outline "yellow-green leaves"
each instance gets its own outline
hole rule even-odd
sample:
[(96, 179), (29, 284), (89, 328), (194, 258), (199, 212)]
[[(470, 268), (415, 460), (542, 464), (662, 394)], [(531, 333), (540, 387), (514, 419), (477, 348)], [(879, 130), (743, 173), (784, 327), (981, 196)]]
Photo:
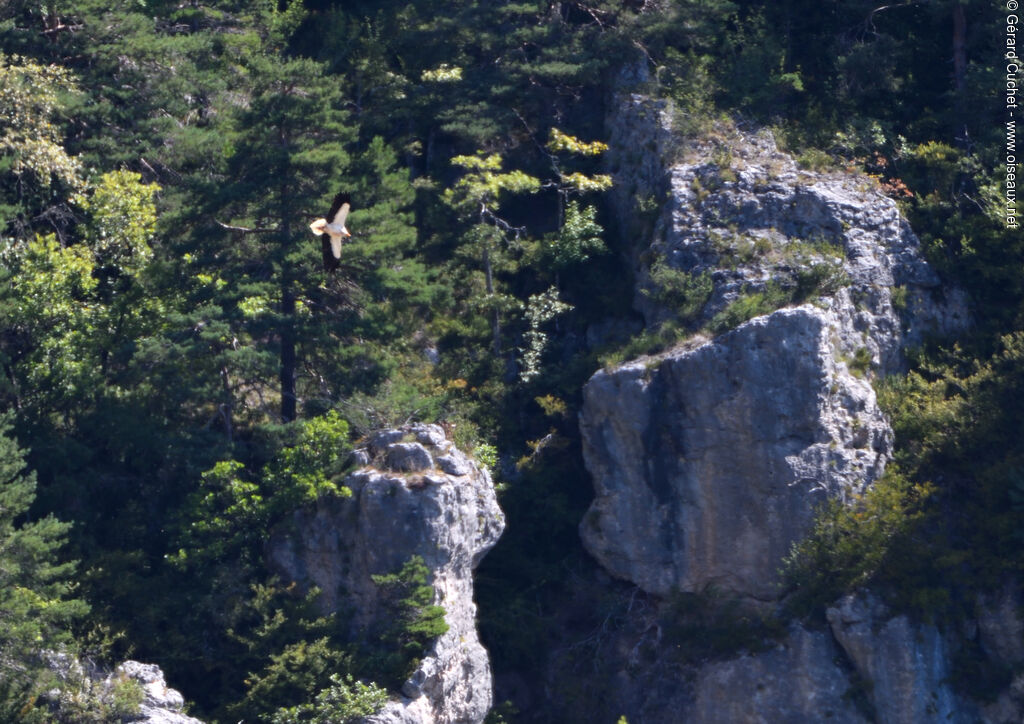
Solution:
[(540, 180), (519, 170), (501, 173), (502, 159), (497, 153), (486, 156), (480, 154), (476, 156), (457, 156), (452, 159), (452, 164), (467, 169), (468, 173), (458, 180), (453, 187), (445, 191), (444, 200), (455, 208), (468, 213), (477, 212), (482, 205), (491, 213), (497, 210), (489, 207), (495, 204), (501, 191), (507, 191), (513, 193), (537, 193), (541, 187)]
[(462, 80), (463, 74), (463, 69), (458, 66), (450, 66), (446, 63), (442, 63), (436, 68), (423, 71), (421, 78), (424, 82), (443, 83), (454, 83)]
[(599, 155), (608, 149), (608, 145), (600, 141), (584, 142), (572, 136), (566, 134), (556, 128), (552, 128), (546, 148), (553, 153), (565, 152), (587, 156), (595, 156)]
[(612, 179), (610, 175), (602, 174), (593, 175), (589, 176), (579, 172), (573, 172), (573, 173), (561, 176), (560, 179), (563, 186), (581, 193), (608, 190), (612, 185)]
[(32, 352), (21, 362), (26, 389), (35, 392), (48, 391), (54, 401), (62, 401), (83, 393), (98, 384), (97, 369), (91, 354), (93, 333), (99, 311), (93, 301), (97, 282), (93, 275), (93, 263), (88, 250), (82, 246), (62, 248), (51, 234), (12, 248), (2, 261), (13, 271), (11, 278), (12, 299), (16, 300), (12, 319), (2, 320), (9, 327), (18, 328), (34, 340)]
[(471, 156), (461, 155), (453, 157), (451, 161), (453, 165), (460, 166), (473, 171), (479, 171), (488, 170), (493, 171), (500, 170), (502, 163), (501, 155), (493, 154), (486, 157), (481, 154), (477, 156)]
[(283, 448), (277, 459), (266, 467), (264, 474), (271, 487), (281, 495), (287, 504), (296, 505), (316, 500), (320, 495), (328, 494), (346, 497), (352, 494), (344, 485), (337, 485), (332, 478), (343, 469), (348, 452), (348, 424), (333, 409), (324, 416), (310, 419), (301, 424), (299, 438), (294, 446)]
[(152, 184), (143, 184), (140, 174), (122, 170), (103, 174), (93, 186), (90, 194), (77, 196), (76, 200), (90, 217), (88, 228), (88, 240), (98, 263), (123, 269), (134, 273), (150, 260), (152, 253), (149, 245), (155, 231), (157, 219), (153, 196), (159, 187)]
[(10, 56), (0, 53), (0, 153), (13, 159), (12, 172), (20, 177), (31, 176), (33, 185), (47, 189), (56, 179), (72, 188), (81, 188), (81, 163), (67, 154), (62, 145), (62, 138), (55, 120), (60, 108), (60, 95), (75, 90), (70, 74), (65, 69), (52, 65), (43, 65), (18, 56)]
[(213, 560), (231, 551), (240, 556), (242, 547), (261, 546), (266, 531), (273, 522), (298, 508), (323, 496), (350, 497), (351, 490), (339, 482), (344, 472), (350, 449), (348, 424), (333, 410), (325, 415), (298, 423), (291, 428), (292, 444), (281, 447), (276, 456), (258, 471), (247, 469), (243, 463), (233, 460), (221, 460), (202, 474), (202, 487), (193, 495), (191, 520), (183, 531), (186, 545), (174, 558), (175, 565), (185, 566), (203, 560)]
[[(564, 153), (588, 157), (595, 157), (607, 150), (608, 145), (600, 141), (584, 142), (555, 128), (552, 128), (545, 148), (553, 154)], [(580, 172), (564, 173), (557, 168), (561, 190), (565, 193), (572, 191), (579, 193), (595, 192), (604, 191), (612, 186), (612, 177), (605, 174), (588, 175)]]

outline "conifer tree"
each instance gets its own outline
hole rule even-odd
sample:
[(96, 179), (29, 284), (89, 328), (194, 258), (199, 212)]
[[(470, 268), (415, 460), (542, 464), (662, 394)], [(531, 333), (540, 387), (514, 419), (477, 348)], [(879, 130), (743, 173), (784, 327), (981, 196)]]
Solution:
[(256, 351), (257, 364), (263, 369), (253, 370), (267, 386), (272, 356), (276, 357), (281, 421), (295, 420), (298, 400), (296, 386), (301, 364), (296, 352), (306, 324), (301, 292), (318, 280), (319, 242), (308, 230), (307, 221), (327, 211), (330, 198), (343, 186), (349, 160), (344, 146), (353, 140), (353, 131), (347, 122), (337, 79), (328, 77), (322, 64), (284, 55), (283, 45), (291, 28), (289, 16), (300, 3), (294, 3), (286, 13), (271, 12), (264, 17), (263, 37), (250, 40), (256, 47), (240, 48), (241, 71), (251, 81), (244, 100), (233, 112), (228, 137), (228, 155), (221, 194), (218, 200), (234, 225), (253, 230), (235, 232), (218, 252), (227, 286), (220, 296), (234, 298), (236, 329)]
[(69, 580), (75, 564), (59, 561), (58, 554), (70, 525), (49, 516), (33, 521), (27, 515), (35, 497), (36, 475), (25, 471), (24, 453), (10, 435), (11, 415), (0, 416), (0, 720), (7, 722), (44, 721), (34, 707), (37, 697), (51, 684), (47, 658), (57, 653), (61, 645), (69, 641), (68, 630), (70, 623), (88, 611), (83, 601), (67, 598), (73, 589)]

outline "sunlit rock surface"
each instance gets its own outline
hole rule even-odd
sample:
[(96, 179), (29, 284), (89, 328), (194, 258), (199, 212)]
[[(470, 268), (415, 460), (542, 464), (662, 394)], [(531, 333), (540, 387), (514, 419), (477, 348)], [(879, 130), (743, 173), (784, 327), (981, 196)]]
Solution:
[(770, 135), (722, 128), (702, 142), (673, 147), (669, 105), (627, 95), (612, 126), (613, 162), (622, 209), (639, 198), (664, 199), (657, 217), (623, 226), (638, 233), (631, 248), (639, 285), (635, 303), (651, 327), (673, 315), (650, 272), (655, 265), (706, 280), (706, 302), (689, 323), (699, 329), (744, 296), (783, 290), (802, 303), (757, 317), (724, 334), (696, 333), (670, 351), (597, 372), (585, 388), (581, 421), (586, 465), (594, 480), (596, 498), (580, 529), (586, 547), (608, 571), (653, 593), (701, 590), (709, 585), (763, 600), (777, 595), (778, 569), (791, 545), (808, 533), (816, 508), (830, 498), (847, 499), (880, 477), (892, 452), (892, 430), (877, 405), (870, 379), (902, 369), (905, 350), (930, 334), (945, 334), (965, 328), (968, 311), (960, 293), (943, 289), (920, 253), (917, 240), (891, 200), (870, 179), (845, 173), (809, 174), (776, 149)]
[(456, 448), (437, 425), (414, 425), (373, 435), (360, 459), (368, 462), (344, 480), (353, 496), (328, 500), (298, 511), (274, 533), (267, 547), (269, 564), (284, 578), (320, 588), (323, 609), (351, 611), (353, 632), (372, 623), (378, 610), (379, 592), (371, 576), (393, 573), (414, 555), (422, 556), (430, 572), (436, 603), (445, 608), (449, 630), (438, 639), (403, 688), (401, 699), (390, 702), (383, 712), (369, 719), (374, 722), (456, 724), (482, 723), (491, 704), (491, 673), (487, 653), (477, 638), (472, 571), (501, 535), (505, 524), (488, 471)]

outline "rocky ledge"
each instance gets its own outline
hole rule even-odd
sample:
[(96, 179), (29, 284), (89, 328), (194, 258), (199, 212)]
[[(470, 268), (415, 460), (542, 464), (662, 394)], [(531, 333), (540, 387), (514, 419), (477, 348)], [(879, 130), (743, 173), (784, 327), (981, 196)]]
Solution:
[(269, 564), (279, 575), (304, 587), (319, 587), (324, 611), (351, 610), (353, 631), (372, 625), (381, 595), (371, 577), (396, 572), (411, 556), (421, 556), (431, 573), (436, 603), (444, 607), (449, 630), (438, 638), (402, 690), (401, 695), (368, 721), (410, 724), (480, 724), (491, 706), (492, 686), (489, 660), (476, 632), (472, 572), (501, 535), (505, 524), (488, 471), (456, 448), (438, 425), (414, 425), (375, 434), (355, 455), (362, 466), (345, 478), (352, 497), (328, 499), (298, 511), (272, 534), (267, 550)]

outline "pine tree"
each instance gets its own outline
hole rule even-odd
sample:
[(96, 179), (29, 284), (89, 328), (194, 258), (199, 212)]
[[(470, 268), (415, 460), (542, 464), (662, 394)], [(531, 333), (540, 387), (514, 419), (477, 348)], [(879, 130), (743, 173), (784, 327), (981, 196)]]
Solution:
[[(220, 293), (221, 301), (236, 309), (235, 327), (248, 346), (271, 349), (277, 360), (280, 419), (287, 422), (296, 419), (298, 400), (296, 387), (302, 361), (296, 356), (306, 319), (302, 293), (322, 278), (318, 271), (320, 241), (311, 235), (306, 223), (327, 210), (331, 197), (343, 187), (349, 160), (345, 147), (355, 137), (342, 105), (339, 79), (327, 76), (323, 65), (308, 59), (286, 57), (281, 47), (288, 31), (288, 12), (268, 14), (263, 37), (254, 48), (240, 47), (240, 69), (250, 81), (245, 100), (234, 110), (228, 132), (228, 158), (218, 203), (234, 225), (254, 230), (235, 232), (216, 253), (227, 287)], [(263, 368), (253, 370), (269, 387), (267, 353), (258, 350), (255, 362)]]
[(83, 601), (67, 598), (73, 588), (69, 580), (76, 565), (59, 561), (58, 554), (70, 525), (49, 516), (33, 521), (27, 517), (35, 496), (35, 474), (25, 471), (24, 453), (10, 435), (11, 415), (0, 416), (0, 719), (7, 722), (40, 721), (33, 704), (51, 681), (46, 657), (54, 655), (69, 640), (68, 625), (88, 611)]

